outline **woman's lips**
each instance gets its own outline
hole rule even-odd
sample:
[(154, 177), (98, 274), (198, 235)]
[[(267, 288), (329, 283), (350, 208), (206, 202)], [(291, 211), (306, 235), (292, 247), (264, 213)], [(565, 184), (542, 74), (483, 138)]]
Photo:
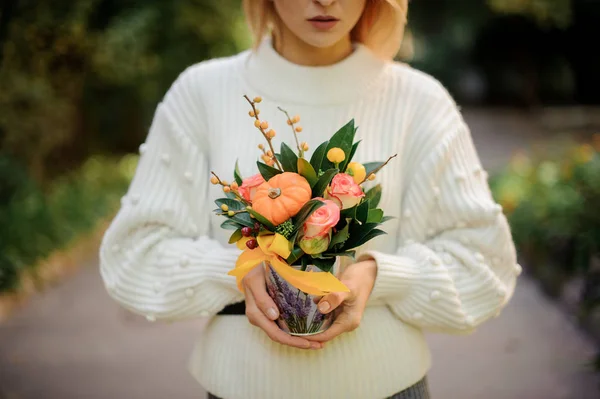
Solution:
[(340, 20), (330, 16), (317, 16), (319, 17), (315, 17), (308, 20), (314, 28), (318, 29), (319, 30), (329, 30), (333, 28), (339, 21)]

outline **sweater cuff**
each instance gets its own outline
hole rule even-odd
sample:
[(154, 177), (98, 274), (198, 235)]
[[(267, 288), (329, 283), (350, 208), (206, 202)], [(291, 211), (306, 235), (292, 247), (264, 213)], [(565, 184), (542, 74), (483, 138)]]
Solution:
[(407, 295), (414, 281), (418, 279), (420, 272), (418, 262), (405, 256), (401, 256), (388, 254), (377, 251), (366, 251), (359, 256), (358, 261), (370, 259), (374, 259), (377, 265), (377, 274), (375, 282), (370, 298), (376, 300), (392, 297), (398, 298)]

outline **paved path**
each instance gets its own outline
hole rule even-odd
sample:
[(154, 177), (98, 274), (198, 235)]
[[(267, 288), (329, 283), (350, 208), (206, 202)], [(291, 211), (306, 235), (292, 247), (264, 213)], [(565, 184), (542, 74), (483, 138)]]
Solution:
[[(11, 319), (0, 326), (0, 399), (179, 399), (204, 398), (202, 390), (186, 372), (185, 365), (194, 338), (202, 329), (203, 321), (188, 322), (169, 325), (152, 324), (121, 309), (107, 297), (100, 280), (96, 262), (91, 262), (72, 278), (36, 297)], [(588, 364), (594, 354), (594, 346), (570, 323), (558, 308), (539, 293), (534, 283), (524, 276), (520, 280), (513, 300), (500, 317), (489, 322), (471, 337), (457, 337), (437, 335), (429, 337), (434, 355), (434, 367), (430, 375), (431, 386), (435, 399), (586, 399), (599, 398), (598, 378), (591, 373)], [(514, 149), (529, 145), (532, 139), (541, 137), (541, 133), (524, 118), (510, 114), (470, 111), (467, 116), (485, 167), (499, 167)], [(527, 135), (518, 134), (527, 130)]]

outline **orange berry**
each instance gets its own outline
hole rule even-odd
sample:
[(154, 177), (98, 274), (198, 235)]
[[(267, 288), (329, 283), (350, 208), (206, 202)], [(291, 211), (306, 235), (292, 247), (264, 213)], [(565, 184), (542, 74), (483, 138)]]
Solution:
[(263, 155), (261, 158), (264, 162), (268, 164), (268, 162), (272, 159), (266, 155)]
[(273, 166), (275, 163), (276, 162), (272, 159), (270, 159), (267, 163), (268, 166)]
[(292, 125), (292, 123), (293, 123), (291, 119), (288, 119), (287, 122), (288, 125)]
[(215, 185), (218, 184), (218, 180), (217, 177), (213, 176), (212, 178), (211, 176), (210, 182)]
[(221, 182), (224, 186), (228, 186), (229, 184), (226, 180), (222, 180)]
[(368, 176), (368, 180), (371, 181), (375, 180), (376, 176), (375, 174), (371, 174)]
[(238, 189), (239, 187), (237, 183), (235, 182), (233, 182), (230, 186), (233, 191), (234, 189), (234, 191)]
[(303, 130), (301, 126), (297, 126), (295, 129), (296, 132), (299, 133), (303, 131), (301, 130)]
[(269, 149), (266, 153), (267, 156), (271, 157), (273, 156), (273, 152), (270, 150)]
[(294, 116), (293, 121), (294, 123), (298, 123), (300, 121), (300, 117), (301, 116), (298, 115)]
[(252, 100), (256, 103), (260, 103), (262, 100), (263, 99), (259, 96), (256, 97)]
[(272, 129), (267, 132), (267, 136), (272, 139), (273, 138), (277, 135), (276, 134), (275, 130)]
[(261, 125), (261, 121), (259, 120), (255, 120), (256, 121), (254, 123), (255, 127), (259, 128)]
[(304, 151), (308, 151), (309, 149), (309, 147), (307, 143), (305, 142), (304, 141), (301, 145), (302, 150)]
[(232, 189), (228, 186), (225, 186), (224, 185), (223, 190), (225, 193), (229, 193), (231, 190)]
[(259, 144), (258, 147), (260, 150), (264, 150), (264, 145), (263, 144)]
[(255, 112), (251, 110), (250, 112), (249, 110), (249, 116), (251, 117), (255, 117)]
[(261, 129), (265, 130), (268, 129), (269, 125), (267, 121), (262, 121), (260, 125)]
[(255, 114), (258, 116), (260, 113), (260, 109), (256, 108), (255, 110)]

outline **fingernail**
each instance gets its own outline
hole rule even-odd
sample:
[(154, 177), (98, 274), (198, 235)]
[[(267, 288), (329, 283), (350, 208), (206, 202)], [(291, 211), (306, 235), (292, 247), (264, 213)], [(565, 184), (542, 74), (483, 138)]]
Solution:
[(321, 302), (318, 307), (320, 312), (325, 312), (329, 311), (330, 307), (331, 307), (329, 303), (327, 302)]
[(267, 316), (272, 320), (273, 320), (277, 319), (278, 315), (276, 310), (273, 308), (269, 308), (267, 311)]
[(321, 344), (316, 342), (311, 342), (310, 345), (311, 345), (311, 349), (321, 349)]

